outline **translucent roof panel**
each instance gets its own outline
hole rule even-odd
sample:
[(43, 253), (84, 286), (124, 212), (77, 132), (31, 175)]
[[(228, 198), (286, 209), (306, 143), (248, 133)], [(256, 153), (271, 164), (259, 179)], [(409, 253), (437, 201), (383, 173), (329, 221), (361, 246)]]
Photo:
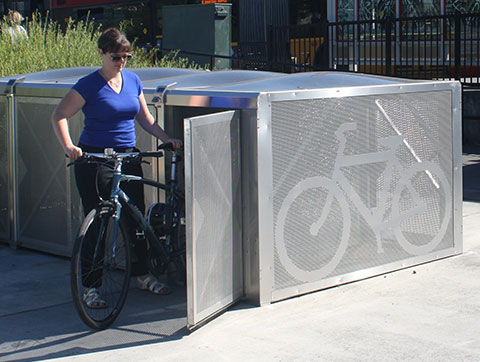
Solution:
[(76, 68), (69, 68), (50, 70), (33, 73), (12, 76), (1, 78), (0, 77), (0, 81), (7, 81), (14, 78), (18, 78), (25, 77), (24, 81), (29, 82), (56, 83), (61, 82), (74, 83), (80, 78), (92, 72), (99, 67), (78, 67)]
[[(100, 68), (98, 67), (79, 67), (75, 68), (68, 68), (44, 71), (40, 72), (18, 75), (0, 78), (0, 81), (7, 81), (14, 78), (20, 78), (24, 77), (24, 82), (58, 83), (69, 83), (74, 84), (79, 79)], [(176, 77), (193, 74), (203, 74), (209, 72), (189, 69), (169, 68), (148, 68), (132, 69), (126, 68), (129, 70), (137, 74), (144, 83), (151, 81), (157, 81), (160, 79)]]
[(128, 69), (126, 70), (130, 70), (137, 74), (143, 83), (158, 81), (160, 79), (170, 78), (175, 77), (181, 77), (194, 74), (198, 74), (207, 73), (206, 71), (189, 69), (173, 68), (150, 68)]
[(314, 89), (331, 88), (350, 87), (367, 86), (396, 84), (400, 84), (413, 81), (403, 79), (382, 77), (371, 75), (358, 74), (335, 72), (308, 72), (304, 73), (298, 73), (287, 75), (280, 77), (273, 77), (266, 79), (261, 79), (241, 84), (232, 84), (209, 88), (212, 90), (238, 91), (245, 92), (280, 91), (296, 90), (299, 89)]
[(192, 89), (201, 89), (222, 86), (227, 87), (239, 84), (247, 84), (253, 81), (262, 80), (268, 81), (273, 78), (281, 77), (285, 77), (285, 74), (279, 73), (256, 71), (233, 70), (229, 71), (223, 71), (205, 72), (197, 73), (179, 77), (173, 77), (166, 79), (157, 80), (144, 82), (144, 88), (152, 88), (159, 91), (163, 90), (168, 85), (176, 81), (177, 83), (174, 88), (177, 89), (185, 88)]
[[(393, 78), (355, 73), (333, 72), (310, 72), (290, 74), (258, 71), (239, 70), (221, 71), (209, 71), (173, 68), (143, 68), (141, 69), (129, 69), (139, 76), (144, 86), (146, 92), (161, 92), (168, 85), (176, 83), (172, 89), (183, 90), (216, 90), (236, 92), (248, 92), (252, 93), (282, 91), (302, 89), (313, 89), (401, 84), (421, 81)], [(23, 83), (36, 83), (39, 87), (57, 84), (72, 85), (80, 78), (100, 68), (97, 67), (78, 67), (53, 70), (8, 77), (0, 78), (0, 82), (7, 82), (11, 79), (24, 77)]]

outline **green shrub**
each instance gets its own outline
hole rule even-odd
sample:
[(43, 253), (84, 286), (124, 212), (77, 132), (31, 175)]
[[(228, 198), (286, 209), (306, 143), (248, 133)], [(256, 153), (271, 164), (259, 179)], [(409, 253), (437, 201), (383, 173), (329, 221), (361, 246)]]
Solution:
[[(44, 18), (38, 13), (34, 13), (31, 19), (27, 19), (25, 26), (29, 37), (19, 37), (14, 40), (7, 31), (1, 31), (0, 38), (0, 77), (31, 73), (53, 69), (93, 66), (101, 66), (101, 58), (98, 53), (97, 40), (101, 33), (101, 29), (95, 26), (92, 20), (78, 21), (68, 20), (63, 28), (55, 21), (48, 18)], [(128, 63), (129, 68), (161, 67), (194, 68), (200, 68), (196, 65), (189, 63), (187, 59), (179, 58), (176, 52), (157, 60), (155, 50), (145, 53), (143, 49), (136, 47), (133, 41), (132, 52), (134, 56)], [(0, 28), (5, 29), (9, 27), (4, 18), (0, 23)]]

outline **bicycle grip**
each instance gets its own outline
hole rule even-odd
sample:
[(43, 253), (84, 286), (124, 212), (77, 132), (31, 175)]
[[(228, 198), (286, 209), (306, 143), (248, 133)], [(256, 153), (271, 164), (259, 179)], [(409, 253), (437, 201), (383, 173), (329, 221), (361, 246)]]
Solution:
[[(164, 155), (165, 154), (161, 151), (149, 151), (147, 152), (142, 152), (138, 154), (142, 157), (163, 157)], [(143, 162), (145, 162), (144, 160)]]
[(170, 142), (166, 143), (163, 143), (156, 148), (159, 150), (165, 150), (174, 151), (174, 148), (172, 143)]

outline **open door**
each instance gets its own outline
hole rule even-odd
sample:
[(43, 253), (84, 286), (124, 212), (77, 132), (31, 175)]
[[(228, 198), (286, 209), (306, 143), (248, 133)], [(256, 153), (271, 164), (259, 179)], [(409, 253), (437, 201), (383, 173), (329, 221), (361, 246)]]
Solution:
[(185, 184), (187, 243), (187, 327), (192, 330), (218, 314), (239, 299), (243, 294), (242, 231), (242, 209), (240, 150), (239, 111), (228, 111), (219, 113), (184, 119), (185, 141)]

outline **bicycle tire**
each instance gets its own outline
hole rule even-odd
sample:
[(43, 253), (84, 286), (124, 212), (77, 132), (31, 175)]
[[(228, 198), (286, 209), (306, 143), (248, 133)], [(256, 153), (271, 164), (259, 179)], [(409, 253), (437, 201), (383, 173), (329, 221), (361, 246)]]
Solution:
[[(450, 185), (445, 175), (439, 166), (432, 162), (426, 161), (427, 162), (418, 163), (409, 168), (404, 171), (396, 189), (392, 201), (392, 215), (394, 219), (402, 220), (393, 227), (395, 235), (399, 243), (405, 251), (412, 255), (424, 255), (434, 250), (442, 241), (452, 217), (452, 198)], [(421, 213), (416, 213), (409, 218), (403, 217), (402, 219), (401, 205), (408, 204), (408, 199), (416, 198), (417, 194), (425, 204), (425, 212)], [(410, 192), (415, 195), (408, 196), (409, 189), (414, 188), (413, 180), (417, 179), (416, 186), (421, 185), (420, 176), (425, 180), (423, 187), (426, 191), (427, 195), (422, 195), (414, 189)], [(418, 233), (417, 230), (412, 230), (416, 225), (429, 228), (428, 232)], [(438, 183), (438, 187), (432, 187), (426, 188), (425, 183), (434, 185)], [(427, 240), (427, 242), (419, 243), (423, 240)], [(416, 200), (413, 200), (409, 203), (416, 202)]]
[[(89, 213), (82, 224), (74, 245), (71, 267), (71, 287), (74, 304), (79, 315), (85, 324), (94, 329), (100, 330), (109, 327), (116, 319), (120, 313), (125, 303), (129, 288), (131, 271), (131, 263), (130, 244), (126, 227), (122, 219), (120, 221), (116, 241), (116, 250), (113, 254), (113, 232), (115, 220), (113, 219), (114, 209), (110, 206), (105, 206), (93, 210)], [(101, 298), (106, 302), (107, 307), (103, 309), (96, 309), (88, 308), (83, 300), (84, 284), (95, 287), (99, 290)], [(94, 255), (87, 256), (93, 245), (92, 240), (100, 240), (97, 257), (90, 268), (88, 264)], [(83, 269), (88, 269), (88, 272), (83, 272)], [(101, 235), (106, 236), (98, 239)]]
[(185, 237), (185, 225), (181, 223), (183, 212), (175, 213), (175, 207), (164, 203), (158, 203), (151, 206), (148, 213), (148, 222), (155, 232), (157, 239), (168, 252), (169, 257), (167, 263), (164, 258), (158, 255), (159, 249), (155, 243), (149, 243), (149, 247), (147, 253), (147, 265), (150, 273), (154, 275), (159, 280), (166, 274), (168, 285), (185, 285), (186, 279)]
[(186, 286), (186, 229), (184, 224), (179, 223), (172, 229), (172, 237), (171, 252), (173, 256), (171, 261), (167, 269), (167, 282), (171, 285)]
[[(299, 281), (312, 282), (320, 280), (330, 275), (340, 262), (347, 248), (350, 234), (351, 218), (349, 207), (345, 197), (338, 185), (333, 181), (325, 177), (315, 176), (301, 181), (291, 189), (283, 200), (278, 213), (274, 231), (276, 251), (280, 262), (287, 272)], [(293, 254), (291, 248), (287, 246), (287, 223), (294, 218), (294, 224), (301, 225), (296, 232), (290, 230), (289, 235), (296, 240), (288, 240), (289, 244), (293, 245), (302, 250), (316, 250), (320, 247), (330, 252), (329, 256), (315, 254), (320, 258), (307, 264), (300, 264), (292, 258)], [(310, 231), (314, 223), (302, 217), (292, 216), (292, 206), (302, 197), (308, 199), (312, 207), (299, 209), (313, 211), (317, 208), (322, 216), (326, 212), (325, 220), (318, 224), (315, 237)], [(325, 227), (332, 229), (327, 217), (342, 222), (337, 240), (327, 238), (328, 233), (319, 230)], [(331, 195), (332, 199), (329, 205), (324, 204), (311, 195), (307, 195), (312, 192), (316, 194), (322, 193), (326, 195)], [(299, 233), (300, 229), (304, 231), (304, 237)], [(309, 229), (310, 238), (305, 230)], [(336, 248), (330, 248), (333, 244)]]

